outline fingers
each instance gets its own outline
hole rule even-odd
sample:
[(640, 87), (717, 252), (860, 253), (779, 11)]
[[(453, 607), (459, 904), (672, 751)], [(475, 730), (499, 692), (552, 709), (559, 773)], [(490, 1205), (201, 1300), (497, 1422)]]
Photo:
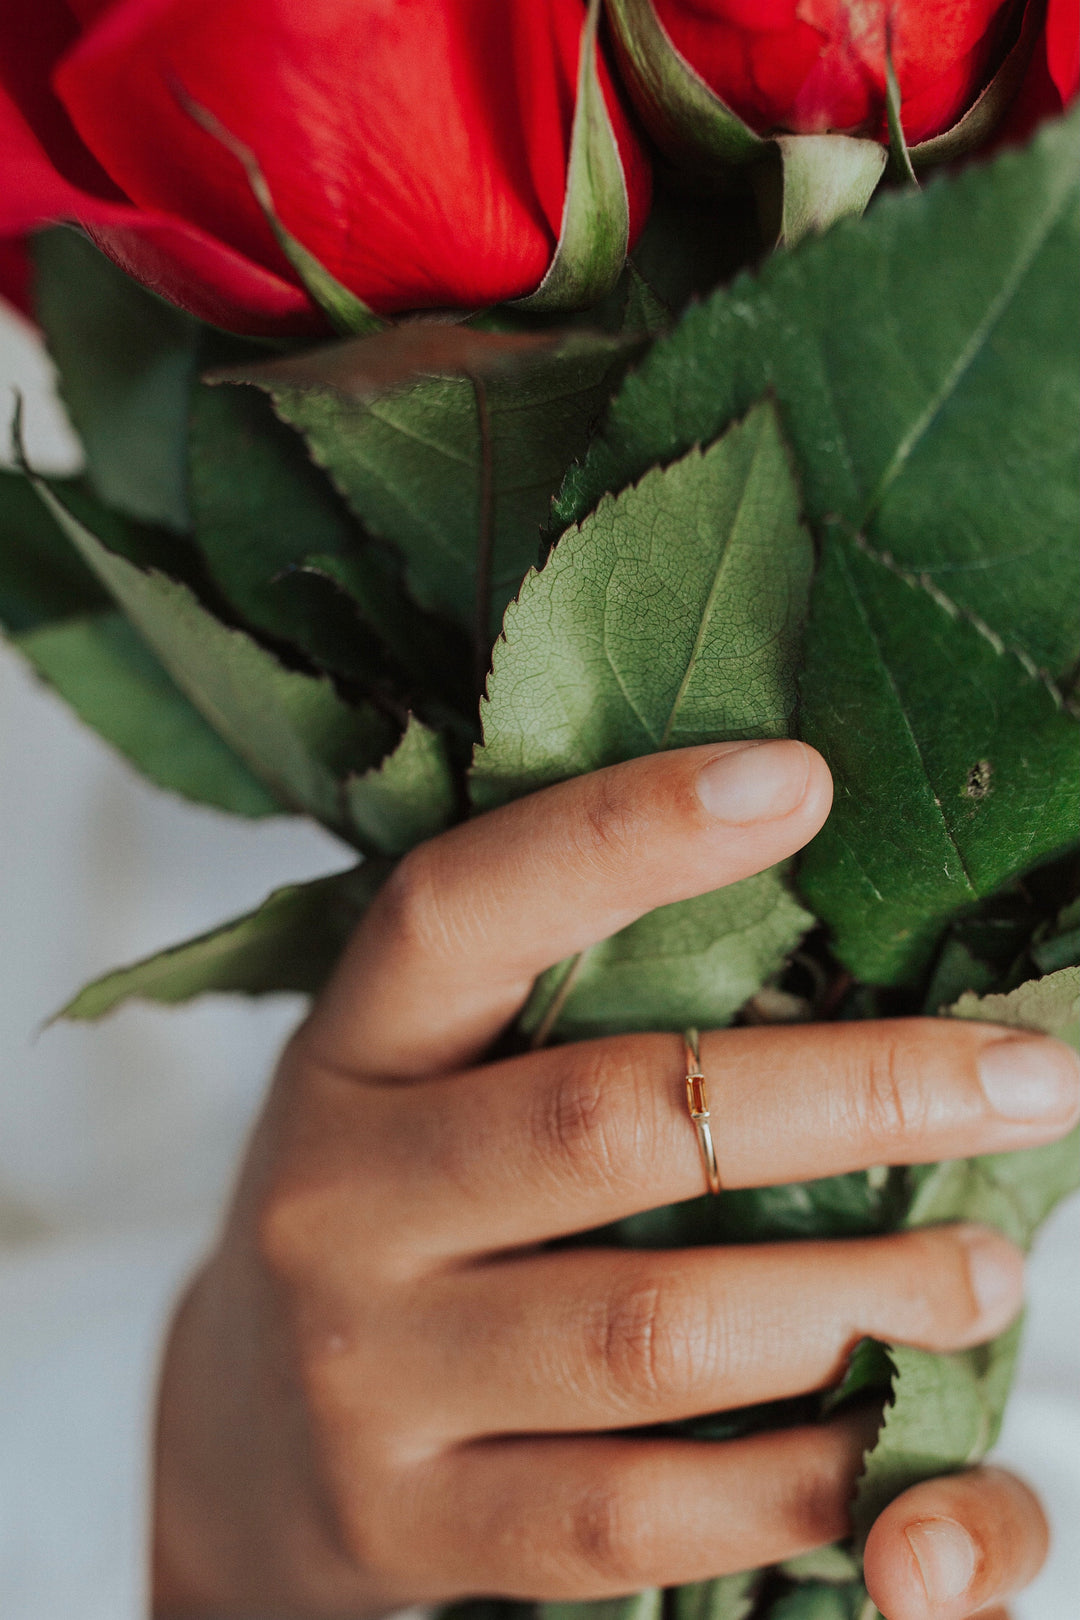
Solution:
[(871, 1596), (886, 1620), (962, 1620), (1016, 1593), (1034, 1577), (1044, 1561), (1048, 1546), (1048, 1528), (1038, 1501), (1027, 1487), (1003, 1470), (987, 1467), (914, 1486), (891, 1504), (872, 1527), (865, 1551), (865, 1579)]
[(520, 1599), (594, 1599), (701, 1580), (782, 1560), (845, 1535), (848, 1529), (848, 1505), (868, 1435), (857, 1423), (784, 1431), (721, 1444), (613, 1439), (490, 1441), (445, 1454), (427, 1475), (417, 1504), (423, 1533), (416, 1557), (446, 1572), (447, 1583), (463, 1594), (489, 1590)]
[(822, 825), (831, 801), (831, 780), (820, 755), (799, 742), (775, 742), (690, 748), (634, 760), (555, 786), (469, 822), (422, 846), (402, 862), (361, 925), (315, 1014), (308, 1036), (323, 1062), (358, 1072), (409, 1079), (463, 1064), (483, 1050), (520, 1007), (538, 972), (612, 934), (659, 906), (720, 888), (772, 865), (804, 845)]
[[(696, 1136), (686, 1111), (683, 1044), (674, 1036), (630, 1036), (549, 1050), (410, 1088), (363, 1087), (363, 1128), (339, 1136), (349, 1183), (377, 1201), (394, 1239), (438, 1259), (532, 1243), (694, 1196), (705, 1187)], [(728, 1188), (803, 1180), (889, 1163), (926, 1162), (1030, 1146), (1062, 1135), (1080, 1110), (1080, 1065), (1071, 1049), (1055, 1041), (959, 1020), (890, 1021), (729, 1030), (703, 1037), (702, 1055), (722, 1183)], [(332, 1074), (320, 1083), (335, 1108), (362, 1105), (355, 1083)]]
[(497, 1263), (431, 1279), (389, 1354), (413, 1394), (414, 1416), (433, 1445), (485, 1434), (598, 1430), (636, 1427), (800, 1394), (839, 1382), (854, 1344), (866, 1336), (940, 1352), (968, 1348), (1003, 1331), (1022, 1303), (1023, 1261), (1020, 1252), (998, 1234), (976, 1226), (957, 1225), (874, 1239), (650, 1252), (582, 1249)]

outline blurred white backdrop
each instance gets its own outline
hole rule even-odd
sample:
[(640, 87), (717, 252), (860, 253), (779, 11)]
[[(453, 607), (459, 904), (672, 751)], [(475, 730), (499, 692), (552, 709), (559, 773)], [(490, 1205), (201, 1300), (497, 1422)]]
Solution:
[[(0, 645), (0, 1299), (5, 1276), (18, 1278), (14, 1301), (58, 1265), (72, 1265), (70, 1312), (85, 1309), (72, 1256), (82, 1240), (130, 1242), (172, 1236), (193, 1255), (211, 1238), (245, 1136), (284, 1037), (302, 1013), (300, 998), (205, 998), (185, 1009), (128, 1006), (99, 1025), (40, 1025), (80, 984), (101, 971), (202, 930), (256, 903), (273, 887), (350, 865), (348, 849), (312, 824), (288, 818), (250, 824), (187, 804), (144, 783), (30, 674), (10, 648)], [(1073, 1620), (1080, 1581), (1080, 1205), (1075, 1200), (1050, 1222), (1037, 1245), (1030, 1272), (1030, 1314), (1021, 1371), (999, 1455), (1039, 1487), (1056, 1523), (1052, 1563), (1014, 1609), (1016, 1620)], [(25, 439), (32, 462), (61, 472), (78, 467), (78, 447), (51, 392), (49, 369), (30, 328), (0, 312), (0, 428), (5, 446), (14, 386), (25, 396)], [(95, 1387), (79, 1390), (91, 1430)], [(4, 1495), (5, 1439), (0, 1431), (0, 1506)], [(5, 1362), (5, 1317), (0, 1314), (0, 1378)], [(10, 1612), (0, 1587), (0, 1614)]]

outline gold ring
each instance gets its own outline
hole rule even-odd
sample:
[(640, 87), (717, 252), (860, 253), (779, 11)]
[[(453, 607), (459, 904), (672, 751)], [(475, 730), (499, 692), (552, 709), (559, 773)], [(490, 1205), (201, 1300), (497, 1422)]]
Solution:
[(709, 1192), (715, 1194), (722, 1190), (710, 1122), (711, 1118), (700, 1060), (698, 1030), (691, 1028), (683, 1032), (686, 1062), (686, 1096), (690, 1116), (695, 1128)]

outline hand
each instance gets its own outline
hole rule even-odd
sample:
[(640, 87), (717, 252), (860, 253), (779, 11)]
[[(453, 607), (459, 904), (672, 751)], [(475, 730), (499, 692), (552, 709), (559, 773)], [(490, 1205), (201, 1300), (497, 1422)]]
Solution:
[[(739, 880), (798, 850), (824, 822), (832, 790), (822, 759), (800, 743), (694, 748), (635, 761), (550, 789), (453, 830), (405, 859), (358, 930), (334, 978), (285, 1054), (220, 1243), (177, 1316), (163, 1371), (157, 1465), (156, 1549), (158, 1613), (338, 1618), (473, 1594), (580, 1600), (681, 1583), (782, 1559), (843, 1535), (867, 1432), (859, 1417), (717, 1444), (620, 1434), (619, 1430), (828, 1387), (862, 1335), (948, 1351), (999, 1333), (1021, 1304), (1022, 1256), (994, 1232), (961, 1226), (869, 1239), (654, 1252), (544, 1247), (548, 1240), (702, 1192), (702, 1168), (683, 1093), (683, 1046), (673, 1035), (630, 1035), (481, 1063), (543, 969), (660, 906)], [(1077, 1061), (1059, 1043), (964, 1021), (919, 1021), (732, 1029), (702, 1037), (722, 1182), (735, 1188), (1033, 1145), (1060, 1136), (1077, 1116)], [(1038, 1508), (1020, 1485), (988, 1469), (918, 1487), (882, 1515), (867, 1547), (869, 1589), (889, 1620), (957, 1620), (1025, 1582), (1041, 1560), (1046, 1534)], [(971, 1579), (945, 1593), (946, 1524), (972, 1537)]]

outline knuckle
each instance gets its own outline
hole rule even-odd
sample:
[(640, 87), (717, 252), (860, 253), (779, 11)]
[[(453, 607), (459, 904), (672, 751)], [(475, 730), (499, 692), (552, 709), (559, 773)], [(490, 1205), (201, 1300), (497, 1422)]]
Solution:
[(608, 1295), (594, 1329), (594, 1359), (609, 1395), (614, 1393), (629, 1409), (640, 1415), (642, 1405), (660, 1407), (692, 1393), (701, 1376), (703, 1363), (710, 1359), (700, 1320), (689, 1293), (667, 1281), (647, 1276), (617, 1285)]
[(438, 856), (431, 844), (418, 846), (403, 857), (379, 892), (376, 902), (381, 932), (397, 951), (442, 959), (454, 956), (460, 948), (459, 929), (454, 927), (446, 901)]
[(622, 1489), (609, 1482), (598, 1482), (582, 1494), (574, 1504), (571, 1512), (570, 1547), (572, 1561), (590, 1586), (597, 1583), (604, 1592), (629, 1592), (651, 1584), (650, 1557), (653, 1518), (645, 1501), (623, 1485)]
[(575, 1048), (549, 1088), (539, 1098), (535, 1130), (541, 1163), (552, 1165), (561, 1180), (568, 1172), (589, 1186), (617, 1183), (626, 1175), (626, 1165), (635, 1162), (632, 1147), (623, 1140), (626, 1112), (626, 1062), (620, 1048), (604, 1041)]
[(582, 813), (574, 841), (577, 855), (583, 867), (607, 875), (618, 876), (624, 873), (640, 847), (642, 830), (639, 800), (632, 795), (618, 772), (602, 771), (585, 780), (582, 789), (583, 796)]
[(334, 1245), (334, 1233), (340, 1222), (340, 1192), (335, 1179), (312, 1178), (310, 1174), (291, 1175), (281, 1169), (258, 1199), (253, 1218), (255, 1251), (264, 1271), (272, 1280), (297, 1286), (319, 1274), (326, 1251)]
[(905, 1272), (913, 1281), (918, 1332), (930, 1343), (952, 1338), (977, 1325), (982, 1313), (972, 1282), (969, 1247), (956, 1229), (945, 1227), (911, 1233), (906, 1239)]
[(876, 1145), (889, 1148), (921, 1135), (929, 1115), (928, 1098), (922, 1063), (913, 1060), (913, 1055), (906, 1043), (896, 1035), (886, 1035), (876, 1042), (868, 1066), (862, 1091), (862, 1123), (869, 1140)]

